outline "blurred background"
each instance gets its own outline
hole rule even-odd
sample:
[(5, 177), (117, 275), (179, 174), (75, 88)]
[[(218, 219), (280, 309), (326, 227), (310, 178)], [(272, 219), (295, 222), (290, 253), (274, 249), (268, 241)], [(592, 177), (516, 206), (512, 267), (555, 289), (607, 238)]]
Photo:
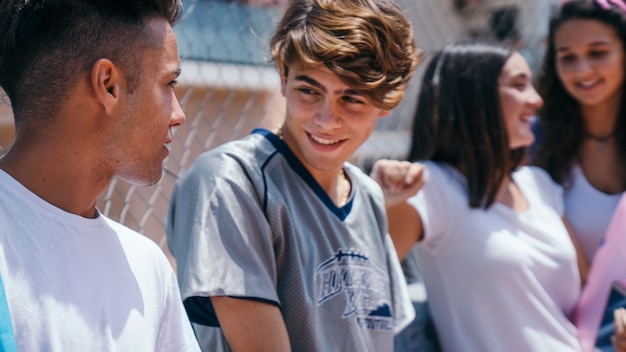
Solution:
[[(106, 215), (151, 238), (163, 249), (175, 266), (166, 244), (163, 222), (173, 185), (200, 153), (226, 142), (247, 135), (256, 127), (275, 128), (281, 124), (284, 112), (284, 100), (280, 92), (279, 76), (269, 58), (268, 41), (288, 0), (183, 0), (185, 12), (181, 22), (175, 27), (182, 63), (182, 72), (176, 92), (187, 117), (186, 125), (175, 129), (170, 156), (165, 160), (163, 178), (156, 186), (138, 188), (115, 179), (98, 201), (99, 209)], [(467, 37), (480, 37), (509, 42), (516, 47), (528, 61), (536, 76), (543, 55), (549, 15), (559, 0), (395, 0), (413, 22), (417, 45), (425, 52), (425, 60), (429, 60), (433, 53), (448, 43)], [(416, 102), (418, 84), (425, 65), (421, 65), (414, 76), (403, 101), (388, 117), (380, 120), (373, 135), (352, 157), (352, 162), (368, 171), (375, 160), (382, 158), (404, 159), (410, 146), (410, 133)], [(0, 89), (0, 154), (10, 146), (14, 133), (10, 102)]]

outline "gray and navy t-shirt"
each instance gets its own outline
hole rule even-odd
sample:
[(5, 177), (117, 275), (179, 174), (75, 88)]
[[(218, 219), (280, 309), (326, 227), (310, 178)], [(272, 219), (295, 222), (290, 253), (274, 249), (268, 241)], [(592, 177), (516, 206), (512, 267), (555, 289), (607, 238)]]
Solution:
[(245, 138), (225, 144), (201, 155), (176, 185), (166, 221), (168, 244), (176, 260), (182, 296), (203, 348), (209, 350), (228, 348), (219, 329), (211, 328), (219, 326), (208, 297), (225, 295), (266, 302), (280, 307), (294, 351), (393, 351), (393, 335), (411, 321), (413, 312), (397, 257), (388, 234), (383, 195), (378, 185), (358, 168), (348, 163), (343, 167), (353, 186), (346, 206), (338, 208), (327, 194), (281, 139), (267, 130), (258, 129)]

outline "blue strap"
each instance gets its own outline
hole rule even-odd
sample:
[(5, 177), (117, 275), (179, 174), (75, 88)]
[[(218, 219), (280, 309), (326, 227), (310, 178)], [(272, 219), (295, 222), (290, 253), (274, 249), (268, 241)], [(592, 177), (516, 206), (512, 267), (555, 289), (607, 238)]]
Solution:
[(0, 275), (0, 352), (18, 352), (16, 343), (9, 309), (2, 279)]

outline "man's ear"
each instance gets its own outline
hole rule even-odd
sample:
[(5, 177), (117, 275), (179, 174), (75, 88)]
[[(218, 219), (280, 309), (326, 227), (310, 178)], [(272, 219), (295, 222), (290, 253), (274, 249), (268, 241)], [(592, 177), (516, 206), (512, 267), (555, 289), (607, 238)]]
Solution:
[(91, 72), (91, 85), (97, 100), (100, 102), (106, 111), (110, 111), (119, 100), (120, 96), (120, 86), (122, 77), (122, 74), (116, 66), (108, 59), (99, 59), (93, 66)]

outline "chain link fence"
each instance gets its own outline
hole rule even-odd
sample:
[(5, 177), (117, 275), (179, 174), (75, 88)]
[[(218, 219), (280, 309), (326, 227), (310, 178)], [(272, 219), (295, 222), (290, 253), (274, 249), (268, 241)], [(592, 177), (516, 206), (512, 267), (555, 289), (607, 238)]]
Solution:
[[(107, 190), (97, 201), (102, 212), (151, 238), (168, 254), (163, 225), (170, 195), (177, 178), (181, 176), (200, 153), (226, 142), (247, 135), (256, 127), (274, 128), (280, 125), (284, 114), (284, 100), (281, 94), (278, 74), (269, 60), (268, 41), (280, 16), (284, 0), (184, 0), (185, 14), (175, 29), (182, 61), (182, 73), (176, 93), (187, 116), (186, 124), (174, 130), (174, 141), (171, 145), (170, 156), (165, 160), (163, 178), (157, 185), (149, 187), (136, 187), (114, 179)], [(558, 0), (396, 0), (412, 21), (418, 46), (425, 51), (425, 60), (429, 60), (433, 53), (447, 43), (469, 36), (489, 37), (514, 43), (536, 71), (543, 53), (549, 14)], [(404, 158), (408, 151), (418, 86), (424, 65), (420, 65), (402, 103), (387, 117), (380, 120), (373, 135), (353, 156), (352, 161), (366, 170), (379, 158)], [(12, 118), (8, 98), (0, 90), (0, 148), (8, 148), (13, 135)]]

